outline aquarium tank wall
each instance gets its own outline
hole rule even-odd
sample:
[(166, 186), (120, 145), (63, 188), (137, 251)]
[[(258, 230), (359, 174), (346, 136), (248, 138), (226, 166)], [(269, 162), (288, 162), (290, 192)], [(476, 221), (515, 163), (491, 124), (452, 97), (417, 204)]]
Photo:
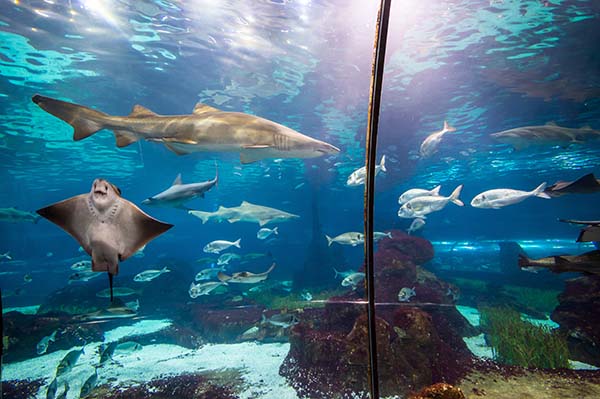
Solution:
[[(7, 0), (0, 2), (0, 189), (1, 398), (255, 398), (600, 398), (600, 212), (600, 57), (600, 3), (592, 0), (392, 0), (390, 12), (378, 19), (379, 1), (285, 0), (68, 0)], [(386, 34), (382, 89), (371, 97), (377, 31)], [(365, 193), (374, 196), (373, 220), (365, 220)], [(364, 226), (373, 226), (373, 263), (367, 263), (370, 234)], [(377, 142), (374, 163), (366, 164), (368, 143)], [(367, 136), (367, 127), (378, 114), (378, 129)], [(367, 284), (374, 286), (373, 301), (368, 301)], [(364, 185), (374, 178), (374, 191)]]

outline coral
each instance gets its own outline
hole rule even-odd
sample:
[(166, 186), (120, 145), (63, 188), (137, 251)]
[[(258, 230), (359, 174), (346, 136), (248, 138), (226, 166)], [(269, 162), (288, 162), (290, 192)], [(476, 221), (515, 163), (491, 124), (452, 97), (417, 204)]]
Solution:
[(538, 326), (522, 320), (518, 312), (509, 308), (481, 308), (481, 323), (488, 341), (494, 352), (495, 358), (499, 361), (506, 364), (526, 367), (549, 368), (567, 368), (569, 355), (566, 338), (563, 334), (553, 331), (546, 326)]
[(238, 397), (235, 393), (235, 383), (240, 383), (233, 378), (216, 378), (212, 375), (200, 374), (186, 374), (177, 376), (151, 380), (144, 384), (131, 387), (119, 387), (115, 388), (107, 385), (97, 387), (91, 394), (86, 397), (89, 399), (237, 399)]
[(600, 276), (590, 275), (567, 280), (565, 288), (558, 298), (559, 304), (552, 313), (551, 319), (560, 324), (560, 330), (568, 335), (569, 348), (573, 359), (585, 362), (600, 367)]
[(45, 384), (43, 379), (38, 379), (36, 380), (17, 380), (1, 381), (2, 387), (2, 399), (24, 399), (35, 398), (38, 391), (41, 386)]
[(419, 393), (409, 396), (409, 399), (465, 399), (465, 396), (461, 389), (445, 383), (437, 383), (422, 389)]

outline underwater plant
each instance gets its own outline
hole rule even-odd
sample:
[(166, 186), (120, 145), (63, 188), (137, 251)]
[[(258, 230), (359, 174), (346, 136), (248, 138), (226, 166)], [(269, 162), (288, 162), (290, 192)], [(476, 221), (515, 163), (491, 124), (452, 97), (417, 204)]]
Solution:
[(486, 335), (487, 340), (493, 351), (494, 357), (497, 361), (510, 365), (541, 368), (568, 368), (568, 359), (569, 355), (566, 336), (546, 326), (533, 324), (521, 319), (520, 314), (513, 309), (506, 307), (484, 307), (480, 308), (481, 316), (481, 325)]
[(561, 292), (558, 290), (544, 289), (508, 285), (503, 287), (505, 291), (512, 296), (514, 296), (517, 302), (530, 307), (535, 310), (549, 315), (555, 308), (558, 304), (558, 296)]

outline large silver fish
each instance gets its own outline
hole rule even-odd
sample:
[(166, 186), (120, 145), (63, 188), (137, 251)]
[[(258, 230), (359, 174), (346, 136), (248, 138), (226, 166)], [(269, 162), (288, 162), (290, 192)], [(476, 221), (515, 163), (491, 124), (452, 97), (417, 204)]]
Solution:
[(591, 129), (590, 127), (585, 127), (577, 129), (571, 128), (559, 127), (554, 123), (550, 122), (540, 126), (528, 126), (511, 129), (491, 134), (491, 137), (502, 143), (509, 144), (516, 150), (520, 150), (532, 146), (560, 146), (565, 148), (571, 144), (582, 143), (589, 140), (600, 138), (600, 131)]
[(112, 299), (112, 276), (118, 274), (119, 262), (127, 259), (148, 242), (171, 228), (171, 224), (163, 223), (149, 216), (132, 203), (121, 197), (121, 191), (111, 183), (103, 179), (95, 179), (89, 193), (78, 195), (38, 210), (38, 214), (56, 224), (75, 238), (84, 249), (92, 258), (92, 270), (96, 272), (108, 272)]
[(80, 350), (72, 350), (65, 355), (58, 365), (56, 371), (56, 378), (70, 371), (73, 367), (79, 358), (84, 352), (83, 346)]
[(117, 147), (124, 147), (141, 139), (163, 143), (172, 151), (179, 155), (195, 152), (239, 152), (241, 163), (249, 163), (268, 158), (311, 158), (339, 152), (338, 148), (325, 142), (311, 138), (287, 127), (263, 118), (243, 113), (222, 111), (201, 103), (196, 104), (191, 115), (161, 116), (139, 105), (135, 105), (129, 116), (112, 116), (87, 107), (34, 94), (32, 101), (49, 113), (70, 124), (74, 129), (74, 140), (81, 140), (103, 129), (114, 130)]

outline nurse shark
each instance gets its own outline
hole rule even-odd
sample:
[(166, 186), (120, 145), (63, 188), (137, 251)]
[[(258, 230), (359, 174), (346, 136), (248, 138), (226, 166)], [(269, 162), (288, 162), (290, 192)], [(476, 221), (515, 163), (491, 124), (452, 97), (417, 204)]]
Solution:
[(340, 151), (337, 147), (322, 141), (311, 138), (285, 126), (257, 116), (236, 112), (226, 112), (198, 102), (191, 114), (167, 116), (159, 115), (140, 105), (135, 105), (129, 116), (112, 116), (88, 107), (35, 94), (31, 100), (44, 110), (68, 123), (74, 128), (73, 139), (77, 141), (86, 138), (103, 129), (110, 129), (115, 133), (117, 147), (125, 147), (141, 139), (162, 143), (169, 149), (178, 155), (200, 152), (240, 152), (240, 163), (250, 163), (268, 158), (311, 158), (329, 154), (335, 154)]

